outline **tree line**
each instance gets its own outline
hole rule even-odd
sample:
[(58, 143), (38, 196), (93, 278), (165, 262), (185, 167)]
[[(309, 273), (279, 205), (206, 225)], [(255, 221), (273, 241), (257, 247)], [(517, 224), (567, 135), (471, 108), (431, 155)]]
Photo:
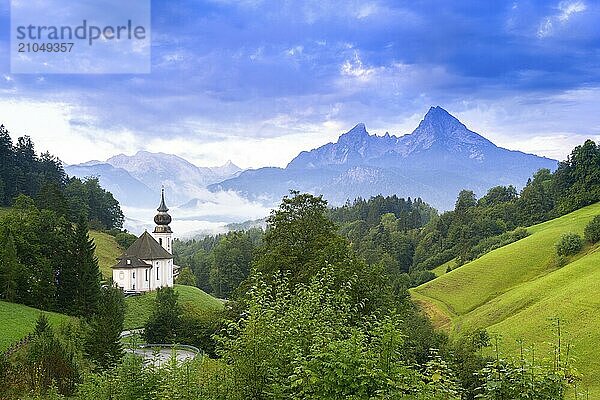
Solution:
[[(417, 286), (436, 277), (432, 269), (453, 260), (448, 269), (452, 269), (495, 249), (528, 236), (525, 227), (551, 219), (600, 200), (600, 147), (589, 139), (582, 145), (574, 148), (567, 160), (560, 163), (555, 172), (543, 169), (535, 173), (520, 192), (514, 186), (495, 186), (479, 199), (469, 189), (460, 192), (453, 210), (440, 214), (421, 199), (405, 199), (394, 196), (376, 196), (369, 199), (359, 198), (340, 207), (326, 209), (326, 215), (336, 226), (337, 231), (350, 242), (353, 250), (369, 264), (379, 264), (390, 276), (398, 290)], [(255, 228), (244, 232), (234, 232), (185, 242), (176, 241), (174, 245), (175, 262), (179, 265), (189, 266), (195, 277), (195, 282), (198, 287), (219, 297), (229, 297), (248, 275), (256, 258), (255, 247), (269, 234)], [(193, 284), (189, 279), (185, 283)]]
[(68, 177), (65, 172), (61, 160), (47, 152), (38, 155), (35, 150), (33, 141), (27, 136), (20, 137), (13, 143), (10, 134), (4, 126), (0, 124), (0, 206), (12, 206), (17, 196), (22, 194), (28, 196), (34, 200), (38, 208), (51, 210), (75, 223), (81, 215), (85, 216), (94, 228), (101, 229), (121, 228), (124, 220), (124, 216), (117, 200), (108, 192), (101, 187), (97, 178), (91, 177), (83, 180), (73, 177)]
[(0, 299), (27, 305), (45, 310), (56, 311), (70, 315), (91, 316), (96, 311), (100, 290), (101, 276), (95, 252), (95, 245), (88, 235), (88, 225), (86, 219), (81, 217), (75, 226), (63, 217), (50, 210), (38, 209), (32, 199), (21, 194), (15, 201), (13, 209), (0, 218)]

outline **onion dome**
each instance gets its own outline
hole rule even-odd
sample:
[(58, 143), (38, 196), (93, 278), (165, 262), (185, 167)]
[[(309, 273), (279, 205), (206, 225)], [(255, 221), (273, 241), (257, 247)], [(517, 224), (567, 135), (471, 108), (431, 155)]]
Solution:
[(157, 225), (154, 230), (154, 233), (168, 233), (172, 232), (169, 226), (172, 220), (171, 216), (168, 213), (168, 209), (165, 203), (164, 194), (164, 188), (162, 188), (161, 193), (161, 202), (157, 210), (158, 212), (154, 218), (154, 221)]

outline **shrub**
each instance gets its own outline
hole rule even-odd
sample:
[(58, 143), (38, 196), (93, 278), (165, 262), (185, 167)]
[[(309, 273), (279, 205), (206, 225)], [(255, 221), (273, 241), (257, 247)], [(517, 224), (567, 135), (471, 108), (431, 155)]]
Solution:
[(411, 286), (414, 287), (418, 286), (432, 280), (436, 278), (436, 274), (431, 271), (417, 271), (419, 270), (411, 272), (411, 280), (412, 278)]
[(525, 228), (519, 227), (512, 231), (505, 232), (500, 235), (490, 237), (483, 239), (476, 245), (469, 250), (466, 255), (460, 257), (459, 264), (463, 264), (474, 260), (492, 251), (522, 239), (530, 235)]
[(584, 234), (586, 241), (587, 241), (593, 244), (600, 241), (600, 215), (596, 215), (593, 220), (589, 222), (585, 229)]
[(123, 249), (127, 249), (137, 240), (137, 236), (134, 235), (126, 232), (120, 232), (114, 236), (116, 241)]
[(575, 233), (570, 232), (563, 234), (556, 246), (556, 251), (558, 256), (567, 256), (572, 255), (578, 253), (582, 249), (583, 245), (583, 240), (579, 235)]

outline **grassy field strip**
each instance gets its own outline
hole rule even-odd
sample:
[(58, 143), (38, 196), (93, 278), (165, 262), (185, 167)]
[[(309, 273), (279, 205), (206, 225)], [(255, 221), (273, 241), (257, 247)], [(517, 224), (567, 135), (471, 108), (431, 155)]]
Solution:
[(104, 279), (112, 278), (112, 271), (111, 267), (117, 263), (117, 258), (122, 254), (123, 250), (119, 246), (115, 240), (114, 237), (106, 233), (95, 231), (90, 231), (89, 234), (96, 245), (96, 249), (95, 254), (98, 259), (100, 268)]
[[(21, 339), (31, 332), (32, 332), (35, 326), (35, 322), (42, 311), (37, 309), (22, 305), (0, 301), (0, 352), (4, 351), (13, 343)], [(57, 327), (63, 322), (66, 322), (70, 317), (61, 314), (50, 312), (44, 312), (47, 316), (52, 326)]]

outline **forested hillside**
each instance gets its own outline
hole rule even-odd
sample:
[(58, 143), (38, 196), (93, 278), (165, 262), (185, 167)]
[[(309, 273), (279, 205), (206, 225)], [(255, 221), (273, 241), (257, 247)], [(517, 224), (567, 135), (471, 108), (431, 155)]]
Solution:
[(0, 206), (9, 206), (13, 204), (17, 196), (24, 195), (33, 199), (37, 208), (50, 210), (74, 223), (83, 214), (96, 228), (109, 229), (122, 227), (124, 217), (119, 204), (110, 193), (101, 188), (97, 178), (91, 177), (87, 179), (70, 178), (65, 174), (62, 163), (58, 158), (46, 152), (38, 155), (35, 150), (33, 141), (27, 136), (19, 137), (14, 144), (6, 128), (1, 124), (0, 129)]

